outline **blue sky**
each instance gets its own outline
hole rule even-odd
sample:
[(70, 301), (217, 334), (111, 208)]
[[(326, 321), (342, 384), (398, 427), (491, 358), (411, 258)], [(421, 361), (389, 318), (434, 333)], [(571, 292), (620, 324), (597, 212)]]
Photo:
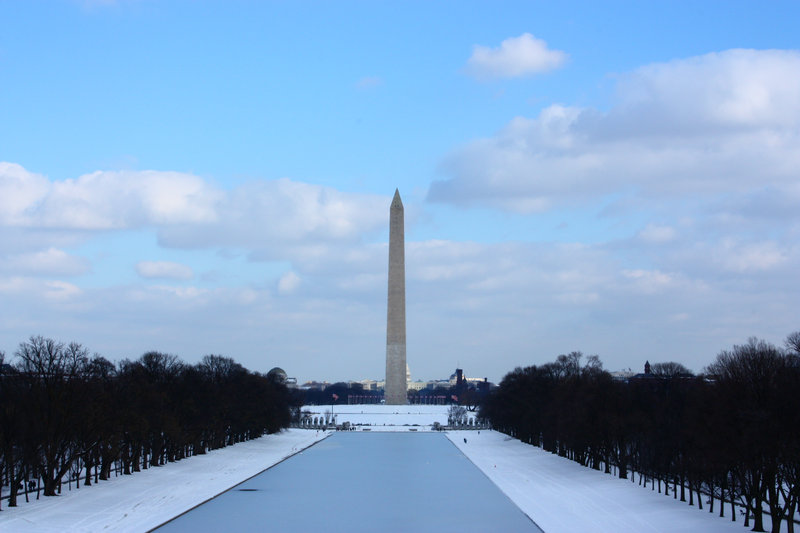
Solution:
[(9, 354), (31, 333), (77, 341), (115, 360), (158, 348), (193, 362), (208, 353), (224, 353), (259, 371), (277, 364), (302, 380), (382, 378), (388, 205), (397, 186), (406, 204), (409, 363), (414, 378), (444, 377), (460, 364), (468, 374), (497, 380), (514, 366), (540, 363), (575, 349), (598, 354), (610, 370), (673, 359), (699, 371), (721, 350), (755, 335), (777, 343), (797, 328), (800, 140), (800, 55), (796, 28), (800, 7), (795, 2), (407, 2), (176, 2), (78, 1), (0, 2), (0, 331), (0, 349)]

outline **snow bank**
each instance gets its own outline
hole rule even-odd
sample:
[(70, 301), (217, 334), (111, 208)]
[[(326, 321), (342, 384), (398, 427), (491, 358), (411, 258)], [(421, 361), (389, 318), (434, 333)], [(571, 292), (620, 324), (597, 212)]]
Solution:
[[(371, 431), (407, 431), (411, 428), (420, 431), (430, 431), (433, 424), (437, 422), (441, 425), (447, 425), (449, 405), (395, 405), (375, 404), (373, 405), (339, 405), (303, 406), (302, 411), (311, 413), (312, 417), (325, 417), (332, 412), (338, 425), (347, 422), (356, 426), (371, 426)], [(467, 417), (474, 418), (475, 412), (469, 412)]]
[(241, 443), (160, 467), (149, 468), (131, 476), (121, 476), (90, 486), (63, 492), (61, 496), (44, 498), (26, 504), (23, 500), (17, 508), (4, 508), (0, 515), (0, 531), (17, 533), (34, 532), (140, 532), (147, 531), (194, 507), (311, 445), (329, 434), (323, 431), (291, 429), (280, 433)]
[(743, 531), (741, 516), (735, 523), (731, 523), (728, 508), (724, 518), (681, 502), (638, 485), (585, 467), (494, 431), (449, 431), (447, 437), (544, 531), (554, 533), (605, 531), (618, 533), (667, 532), (702, 532), (707, 533)]

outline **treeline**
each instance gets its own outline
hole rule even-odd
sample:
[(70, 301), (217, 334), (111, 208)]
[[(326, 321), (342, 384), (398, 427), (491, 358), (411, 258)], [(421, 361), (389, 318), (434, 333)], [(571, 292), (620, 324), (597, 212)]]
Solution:
[(65, 344), (38, 335), (19, 345), (13, 360), (7, 363), (0, 351), (0, 486), (6, 487), (9, 506), (16, 506), (20, 491), (57, 495), (63, 482), (88, 485), (109, 478), (113, 471), (128, 474), (278, 431), (289, 425), (292, 408), (296, 406), (289, 390), (280, 381), (249, 371), (227, 356), (207, 355), (196, 365), (185, 364), (177, 356), (151, 351), (134, 360), (124, 360), (116, 364), (76, 343)]
[(590, 356), (584, 364), (580, 352), (559, 356), (555, 362), (510, 371), (481, 407), (481, 414), (498, 430), (587, 466), (634, 480), (636, 473), (642, 482), (673, 498), (703, 507), (704, 500), (713, 513), (716, 499), (720, 517), (729, 505), (732, 521), (736, 519), (737, 504), (743, 509), (747, 528), (752, 518), (753, 531), (764, 531), (764, 510), (768, 510), (773, 533), (779, 531), (783, 520), (792, 533), (800, 494), (800, 331), (787, 337), (785, 349), (754, 338), (743, 345), (722, 351), (702, 375), (694, 376), (677, 363), (653, 365), (653, 371), (624, 380), (613, 379), (596, 356)]
[[(475, 411), (488, 393), (491, 385), (487, 382), (484, 387), (465, 382), (460, 385), (454, 385), (446, 387), (440, 386), (418, 390), (408, 389), (407, 394), (408, 404), (432, 404), (436, 403), (449, 404), (456, 403), (464, 406), (471, 411)], [(338, 382), (319, 388), (314, 388), (298, 391), (304, 405), (339, 405), (351, 403), (350, 399), (355, 399), (355, 403), (380, 403), (384, 398), (384, 390), (365, 390), (362, 384), (354, 382)]]
[[(348, 383), (338, 382), (323, 387), (298, 391), (302, 396), (305, 405), (323, 405), (336, 404), (340, 405), (351, 403), (349, 398), (356, 398), (359, 403), (380, 403), (384, 398), (384, 390), (365, 390), (362, 384), (353, 382)], [(454, 386), (444, 387), (440, 386), (432, 389), (412, 390), (407, 391), (409, 404), (436, 403), (425, 399), (434, 398), (441, 398), (443, 402), (449, 404), (454, 402), (453, 398), (458, 398), (458, 403), (470, 407), (473, 411), (488, 390), (488, 386), (483, 390), (479, 390), (474, 386), (465, 384), (460, 387)]]

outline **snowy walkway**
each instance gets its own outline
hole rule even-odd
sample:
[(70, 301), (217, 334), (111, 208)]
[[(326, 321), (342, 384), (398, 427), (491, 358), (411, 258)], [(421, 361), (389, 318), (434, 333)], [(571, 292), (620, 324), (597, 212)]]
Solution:
[(0, 532), (24, 533), (71, 532), (142, 532), (147, 531), (192, 508), (318, 441), (326, 436), (326, 432), (295, 429), (245, 442), (156, 468), (151, 468), (130, 476), (122, 476), (87, 487), (65, 492), (60, 496), (22, 503), (16, 508), (4, 508), (0, 514)]
[(554, 455), (494, 431), (448, 432), (449, 439), (513, 501), (547, 533), (586, 532), (590, 531), (624, 533), (671, 532), (694, 532), (715, 533), (748, 531), (742, 527), (741, 516), (732, 524), (728, 509), (724, 519), (697, 508), (624, 480), (583, 467), (572, 461)]

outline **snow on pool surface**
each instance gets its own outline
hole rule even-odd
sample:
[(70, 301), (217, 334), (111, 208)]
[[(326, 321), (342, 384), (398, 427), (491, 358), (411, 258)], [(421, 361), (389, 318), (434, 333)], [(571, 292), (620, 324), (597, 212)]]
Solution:
[(252, 531), (306, 532), (315, 531), (379, 532), (386, 533), (418, 531), (476, 533), (499, 531), (506, 533), (540, 531), (532, 521), (516, 506), (441, 433), (378, 433), (340, 432), (234, 488), (158, 529), (159, 533), (181, 532)]

